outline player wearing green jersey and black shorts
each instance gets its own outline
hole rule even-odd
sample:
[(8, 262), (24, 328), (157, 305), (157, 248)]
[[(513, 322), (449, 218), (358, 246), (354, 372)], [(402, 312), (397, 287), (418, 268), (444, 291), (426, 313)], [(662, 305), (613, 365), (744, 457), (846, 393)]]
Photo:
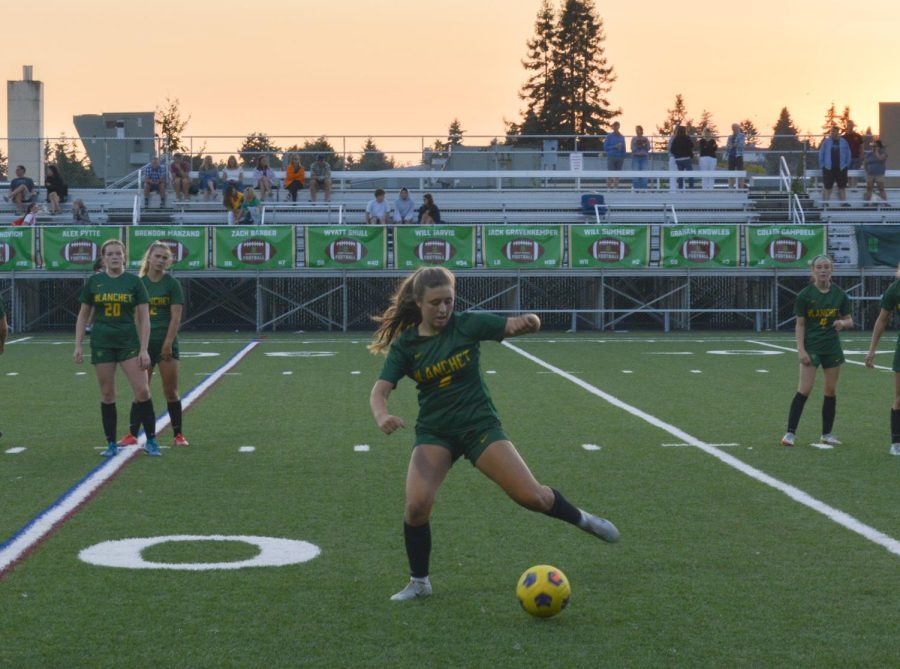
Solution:
[[(865, 363), (868, 368), (874, 368), (874, 358), (879, 341), (889, 323), (892, 314), (900, 311), (900, 268), (897, 270), (897, 278), (882, 295), (880, 303), (880, 312), (874, 327), (869, 350), (865, 359)], [(900, 456), (900, 337), (899, 335), (893, 359), (892, 369), (895, 373), (895, 392), (890, 417), (891, 441), (890, 454)]]
[(837, 445), (841, 443), (832, 433), (836, 412), (836, 391), (841, 364), (845, 361), (838, 332), (853, 327), (849, 299), (842, 289), (830, 282), (834, 264), (828, 256), (821, 255), (812, 260), (812, 282), (798, 293), (795, 306), (796, 325), (795, 332), (799, 361), (799, 378), (798, 389), (792, 401), (789, 413), (787, 431), (781, 441), (783, 446), (794, 446), (795, 434), (805, 404), (813, 388), (817, 368), (822, 365), (825, 385), (822, 412), (822, 431), (821, 442), (830, 446)]
[(374, 320), (380, 323), (369, 350), (388, 355), (382, 371), (370, 394), (370, 406), (379, 429), (388, 435), (405, 426), (403, 419), (388, 413), (388, 398), (401, 377), (408, 376), (417, 383), (419, 407), (414, 443), (406, 479), (406, 498), (404, 514), (404, 536), (411, 577), (409, 584), (390, 599), (403, 601), (433, 594), (429, 574), (431, 539), (429, 520), (436, 494), (454, 462), (462, 456), (501, 487), (517, 504), (568, 522), (608, 542), (617, 542), (620, 533), (612, 523), (575, 507), (558, 492), (538, 482), (505, 433), (479, 370), (480, 342), (535, 332), (540, 329), (540, 320), (534, 313), (511, 318), (484, 313), (454, 313), (455, 276), (441, 267), (419, 269), (402, 282), (385, 312)]
[(100, 248), (105, 270), (89, 277), (80, 293), (81, 306), (76, 323), (74, 360), (80, 364), (83, 360), (83, 342), (86, 326), (93, 310), (94, 320), (91, 336), (91, 359), (100, 386), (102, 423), (108, 446), (103, 455), (108, 458), (117, 455), (116, 432), (117, 421), (115, 372), (117, 365), (121, 367), (131, 385), (147, 438), (144, 449), (149, 455), (160, 456), (159, 447), (155, 439), (155, 416), (145, 371), (151, 362), (147, 351), (150, 329), (147, 291), (139, 278), (124, 271), (125, 247), (119, 240), (107, 240)]
[[(148, 349), (151, 364), (147, 370), (148, 384), (152, 378), (154, 367), (158, 365), (176, 447), (189, 445), (182, 432), (182, 407), (178, 387), (179, 365), (179, 352), (177, 336), (183, 311), (184, 297), (180, 283), (167, 271), (173, 260), (169, 245), (160, 241), (155, 241), (145, 251), (139, 274), (149, 296), (149, 313), (151, 330)], [(118, 442), (119, 446), (136, 444), (140, 425), (136, 404), (132, 404), (129, 433)]]

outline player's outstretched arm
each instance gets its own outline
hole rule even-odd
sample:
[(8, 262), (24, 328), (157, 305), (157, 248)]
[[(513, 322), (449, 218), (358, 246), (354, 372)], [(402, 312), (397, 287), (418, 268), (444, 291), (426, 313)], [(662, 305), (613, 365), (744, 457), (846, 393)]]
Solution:
[(880, 339), (886, 329), (891, 317), (891, 312), (882, 308), (876, 321), (874, 326), (869, 349), (865, 358), (865, 364), (869, 369), (874, 368), (874, 359)]
[(384, 434), (390, 435), (398, 429), (406, 427), (402, 418), (389, 414), (387, 406), (388, 398), (393, 389), (393, 384), (380, 378), (374, 385), (370, 394), (370, 406), (375, 420), (379, 428)]
[(505, 336), (510, 337), (526, 334), (535, 333), (539, 331), (541, 326), (540, 318), (535, 314), (529, 313), (521, 316), (508, 318), (506, 323)]

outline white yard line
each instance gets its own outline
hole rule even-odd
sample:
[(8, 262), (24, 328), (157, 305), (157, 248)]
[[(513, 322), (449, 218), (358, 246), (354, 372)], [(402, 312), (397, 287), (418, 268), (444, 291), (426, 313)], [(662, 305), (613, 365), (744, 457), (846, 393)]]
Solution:
[(23, 342), (29, 340), (33, 338), (32, 336), (25, 336), (27, 337), (23, 337), (13, 340), (7, 341), (6, 344), (7, 345)]
[(503, 345), (544, 368), (553, 371), (558, 375), (614, 406), (670, 434), (680, 441), (694, 446), (744, 474), (783, 493), (795, 501), (823, 515), (834, 522), (878, 545), (882, 546), (895, 555), (900, 556), (900, 542), (878, 530), (863, 523), (854, 517), (815, 498), (803, 491), (763, 472), (676, 427), (617, 398), (508, 342), (504, 340)]

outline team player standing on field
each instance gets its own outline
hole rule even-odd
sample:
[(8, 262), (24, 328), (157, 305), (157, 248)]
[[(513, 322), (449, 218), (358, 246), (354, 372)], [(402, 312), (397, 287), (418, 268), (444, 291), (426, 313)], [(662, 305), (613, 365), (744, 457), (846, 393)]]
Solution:
[[(167, 272), (173, 260), (171, 250), (164, 242), (156, 241), (151, 244), (145, 252), (139, 272), (139, 276), (148, 293), (149, 301), (150, 335), (148, 349), (151, 364), (147, 369), (148, 385), (153, 374), (153, 368), (158, 365), (176, 446), (187, 446), (188, 442), (182, 432), (182, 406), (178, 388), (179, 366), (179, 351), (177, 335), (181, 320), (184, 301), (182, 288), (177, 279)], [(118, 442), (119, 446), (134, 445), (138, 443), (137, 437), (140, 427), (137, 403), (133, 403), (131, 411), (129, 433)]]
[(150, 331), (148, 295), (143, 283), (138, 277), (125, 271), (125, 246), (118, 240), (107, 240), (101, 248), (104, 269), (88, 278), (80, 293), (81, 304), (76, 323), (74, 361), (80, 364), (83, 360), (83, 341), (86, 327), (93, 308), (94, 320), (91, 335), (91, 362), (94, 366), (100, 388), (102, 423), (108, 446), (102, 455), (107, 458), (117, 455), (116, 432), (117, 424), (115, 372), (117, 366), (121, 367), (132, 388), (139, 418), (144, 427), (147, 439), (144, 449), (151, 456), (161, 455), (155, 436), (155, 415), (145, 371), (150, 365), (148, 346)]
[(843, 290), (831, 282), (833, 264), (829, 256), (821, 255), (815, 258), (812, 264), (812, 282), (797, 294), (795, 308), (796, 323), (795, 331), (799, 362), (799, 379), (798, 388), (790, 407), (787, 430), (781, 441), (783, 446), (794, 446), (795, 434), (805, 404), (813, 388), (817, 368), (822, 365), (825, 385), (822, 412), (822, 431), (821, 442), (830, 445), (837, 445), (841, 443), (832, 433), (836, 412), (836, 392), (840, 369), (844, 357), (838, 332), (854, 327), (848, 297)]
[[(897, 278), (888, 288), (881, 297), (879, 315), (874, 326), (869, 350), (865, 359), (865, 363), (868, 368), (874, 368), (874, 358), (879, 341), (890, 321), (892, 313), (900, 311), (900, 267), (898, 267)], [(890, 416), (891, 445), (889, 454), (900, 456), (900, 335), (898, 339), (893, 360), (892, 369), (895, 373), (895, 394)]]
[(617, 542), (620, 533), (612, 523), (575, 507), (558, 492), (538, 482), (505, 433), (479, 370), (480, 343), (539, 331), (541, 321), (534, 313), (511, 318), (484, 313), (454, 313), (455, 276), (441, 267), (419, 269), (402, 282), (383, 315), (375, 319), (379, 324), (369, 350), (388, 355), (379, 378), (371, 391), (370, 406), (377, 425), (386, 435), (406, 426), (402, 419), (387, 412), (388, 397), (401, 377), (408, 376), (417, 383), (419, 410), (414, 443), (407, 474), (404, 519), (404, 537), (411, 575), (410, 584), (390, 598), (399, 602), (433, 594), (429, 574), (431, 539), (429, 520), (436, 494), (454, 462), (462, 456), (500, 486), (518, 505), (568, 522), (608, 542)]

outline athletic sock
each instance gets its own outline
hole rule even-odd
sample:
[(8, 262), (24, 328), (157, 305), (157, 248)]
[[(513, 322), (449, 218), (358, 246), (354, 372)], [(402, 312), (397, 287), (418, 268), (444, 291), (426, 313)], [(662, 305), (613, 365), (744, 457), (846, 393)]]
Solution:
[(152, 399), (148, 399), (144, 401), (136, 403), (137, 410), (140, 421), (144, 428), (146, 439), (154, 439), (156, 435), (155, 430), (155, 422), (156, 422)]
[(172, 402), (167, 402), (167, 407), (170, 420), (172, 426), (173, 434), (177, 435), (182, 433), (182, 403), (180, 399)]
[(809, 397), (798, 392), (797, 392), (794, 397), (791, 404), (788, 421), (787, 431), (791, 433), (795, 433), (806, 402)]
[(583, 520), (583, 515), (580, 510), (565, 499), (559, 491), (551, 489), (554, 495), (554, 502), (552, 508), (544, 513), (551, 517), (559, 519), (580, 527)]
[(900, 443), (900, 410), (891, 409), (891, 444)]
[(137, 437), (140, 429), (140, 419), (136, 402), (132, 402), (130, 412), (129, 431), (132, 436)]
[(822, 411), (822, 434), (826, 435), (831, 433), (833, 428), (836, 412), (836, 396), (826, 396), (823, 398)]
[(116, 441), (117, 421), (117, 409), (115, 403), (101, 403), (101, 414), (103, 429), (108, 443)]
[(431, 548), (431, 542), (430, 523), (427, 522), (423, 525), (414, 527), (404, 522), (404, 536), (411, 577), (416, 578), (426, 578), (429, 574), (429, 564)]

